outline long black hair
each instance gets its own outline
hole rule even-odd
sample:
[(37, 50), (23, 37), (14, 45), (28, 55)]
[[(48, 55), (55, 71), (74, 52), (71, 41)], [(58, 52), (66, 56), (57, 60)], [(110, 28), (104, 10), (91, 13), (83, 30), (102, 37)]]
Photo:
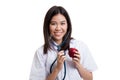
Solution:
[(48, 49), (51, 49), (50, 44), (50, 37), (51, 37), (49, 28), (50, 22), (53, 16), (55, 16), (57, 14), (61, 14), (66, 18), (68, 26), (67, 24), (68, 29), (67, 27), (67, 32), (63, 38), (63, 41), (65, 41), (64, 45), (61, 46), (61, 50), (64, 50), (69, 49), (69, 45), (71, 37), (72, 27), (70, 18), (68, 12), (61, 6), (54, 6), (50, 8), (46, 14), (45, 18), (44, 19), (43, 29), (44, 39), (44, 43), (45, 41), (44, 46), (44, 54), (47, 54)]

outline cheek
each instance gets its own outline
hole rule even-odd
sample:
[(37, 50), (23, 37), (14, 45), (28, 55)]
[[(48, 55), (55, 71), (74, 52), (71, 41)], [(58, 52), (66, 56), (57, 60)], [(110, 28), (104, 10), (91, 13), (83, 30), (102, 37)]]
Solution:
[(55, 27), (53, 26), (49, 26), (50, 34), (55, 30)]
[(67, 28), (69, 27), (65, 26), (64, 25), (63, 29), (66, 33), (67, 32)]

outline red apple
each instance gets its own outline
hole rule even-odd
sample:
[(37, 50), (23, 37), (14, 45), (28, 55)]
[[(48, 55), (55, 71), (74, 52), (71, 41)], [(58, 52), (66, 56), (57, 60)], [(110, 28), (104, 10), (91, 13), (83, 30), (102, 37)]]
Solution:
[(74, 58), (75, 51), (79, 51), (75, 48), (70, 48), (69, 51), (69, 56), (73, 58)]

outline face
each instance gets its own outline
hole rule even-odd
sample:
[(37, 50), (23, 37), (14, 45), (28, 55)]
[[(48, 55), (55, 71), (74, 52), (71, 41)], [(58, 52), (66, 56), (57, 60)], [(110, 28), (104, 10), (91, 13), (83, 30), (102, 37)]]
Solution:
[(53, 16), (50, 23), (50, 33), (54, 41), (59, 44), (61, 43), (63, 38), (67, 31), (67, 21), (65, 17), (61, 14), (56, 14), (58, 15)]

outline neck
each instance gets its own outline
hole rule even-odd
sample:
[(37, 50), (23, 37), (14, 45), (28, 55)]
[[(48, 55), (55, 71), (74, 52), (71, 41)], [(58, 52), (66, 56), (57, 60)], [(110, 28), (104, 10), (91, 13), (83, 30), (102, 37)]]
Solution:
[(62, 42), (62, 40), (53, 40), (58, 44), (56, 45), (60, 45)]
[(55, 41), (59, 46), (62, 42), (63, 41)]

